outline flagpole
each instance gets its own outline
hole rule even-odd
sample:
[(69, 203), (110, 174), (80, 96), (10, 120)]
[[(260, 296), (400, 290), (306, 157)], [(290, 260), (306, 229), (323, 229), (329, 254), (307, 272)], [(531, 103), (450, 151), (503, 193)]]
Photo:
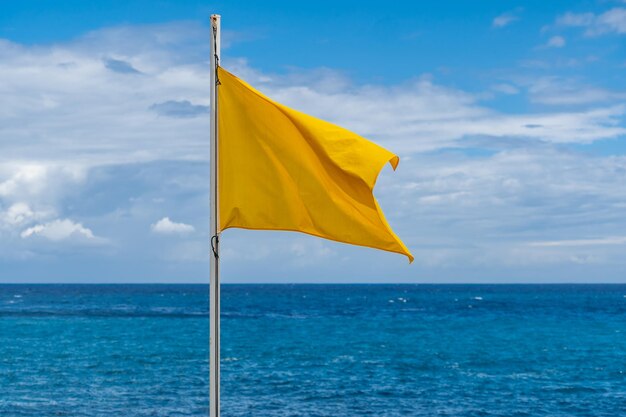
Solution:
[(219, 269), (219, 249), (218, 186), (217, 176), (218, 172), (217, 143), (218, 136), (217, 115), (217, 90), (219, 82), (217, 75), (217, 68), (219, 64), (220, 46), (220, 15), (213, 14), (211, 18), (211, 45), (210, 100), (211, 117), (210, 146), (210, 231), (211, 238), (210, 269), (210, 335), (209, 388), (210, 392), (209, 399), (210, 417), (220, 417), (220, 292)]

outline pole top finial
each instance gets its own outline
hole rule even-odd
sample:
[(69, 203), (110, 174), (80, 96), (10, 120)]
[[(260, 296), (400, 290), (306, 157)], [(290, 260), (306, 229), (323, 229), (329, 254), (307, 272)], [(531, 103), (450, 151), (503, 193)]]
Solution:
[(219, 24), (221, 17), (219, 14), (213, 14), (210, 16), (211, 26), (213, 26), (215, 28), (219, 26)]

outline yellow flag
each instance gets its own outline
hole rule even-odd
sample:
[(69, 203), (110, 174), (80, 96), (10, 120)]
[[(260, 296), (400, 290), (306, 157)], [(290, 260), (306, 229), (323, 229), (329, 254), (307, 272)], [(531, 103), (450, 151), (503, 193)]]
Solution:
[(272, 100), (220, 67), (218, 73), (220, 84), (218, 90), (218, 181), (220, 230), (234, 227), (247, 229), (297, 231), (340, 242), (375, 248), (406, 255), (411, 263), (414, 257), (390, 228), (373, 194), (373, 188), (380, 171), (388, 161), (395, 170), (399, 161), (398, 157), (385, 149), (345, 129), (289, 108)]

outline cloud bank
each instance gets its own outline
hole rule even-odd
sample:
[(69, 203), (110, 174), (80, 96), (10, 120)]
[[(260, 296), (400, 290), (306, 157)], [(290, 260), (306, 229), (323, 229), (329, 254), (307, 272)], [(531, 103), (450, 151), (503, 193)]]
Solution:
[(600, 14), (595, 14), (590, 12), (584, 13), (578, 13), (568, 12), (557, 18), (556, 23), (557, 26), (564, 26), (585, 28), (585, 36), (599, 36), (609, 34), (626, 34), (626, 8), (616, 7)]
[[(501, 268), (509, 269), (591, 265), (623, 265), (619, 236), (626, 236), (623, 210), (626, 205), (626, 163), (625, 156), (588, 153), (585, 148), (624, 141), (626, 106), (624, 92), (594, 86), (560, 75), (498, 79), (485, 91), (469, 91), (446, 85), (427, 73), (395, 84), (356, 84), (340, 72), (329, 69), (293, 70), (276, 73), (263, 71), (225, 53), (225, 66), (280, 102), (347, 127), (400, 154), (402, 162), (396, 174), (382, 174), (376, 192), (390, 223), (417, 257), (415, 269), (407, 270), (402, 259), (360, 248), (352, 248), (296, 235), (230, 231), (224, 234), (224, 260), (232, 275), (245, 278), (269, 270), (289, 276), (305, 273), (313, 263), (329, 274), (370, 277), (376, 274), (411, 279), (423, 271), (436, 271), (435, 277), (453, 275), (455, 267), (481, 274)], [(56, 242), (61, 253), (65, 243), (105, 241), (109, 244), (89, 246), (94, 258), (153, 264), (159, 258), (159, 270), (179, 275), (182, 264), (191, 265), (189, 277), (206, 272), (208, 199), (209, 72), (206, 29), (198, 25), (177, 23), (168, 25), (116, 27), (92, 32), (74, 41), (52, 45), (26, 45), (0, 40), (0, 76), (4, 81), (0, 98), (0, 245), (5, 259), (35, 259), (50, 255), (45, 242)], [(579, 26), (600, 35), (599, 23), (619, 34), (619, 21), (605, 17), (564, 15), (559, 21), (560, 26)], [(517, 14), (496, 17), (494, 27), (505, 27), (517, 18)], [(499, 106), (501, 97), (523, 101), (523, 107)], [(565, 37), (555, 36), (547, 44), (556, 48), (565, 46)], [(191, 224), (175, 222), (163, 213), (174, 213)], [(175, 236), (171, 239), (154, 239), (154, 233)], [(354, 266), (380, 264), (382, 268)]]

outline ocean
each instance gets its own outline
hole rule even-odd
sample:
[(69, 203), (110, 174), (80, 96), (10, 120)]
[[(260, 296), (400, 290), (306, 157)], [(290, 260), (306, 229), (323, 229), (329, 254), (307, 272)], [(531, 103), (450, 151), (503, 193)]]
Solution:
[[(222, 416), (333, 416), (626, 416), (626, 285), (224, 285), (222, 291)], [(208, 408), (208, 286), (197, 285), (0, 285), (0, 417), (34, 416), (206, 416)]]

